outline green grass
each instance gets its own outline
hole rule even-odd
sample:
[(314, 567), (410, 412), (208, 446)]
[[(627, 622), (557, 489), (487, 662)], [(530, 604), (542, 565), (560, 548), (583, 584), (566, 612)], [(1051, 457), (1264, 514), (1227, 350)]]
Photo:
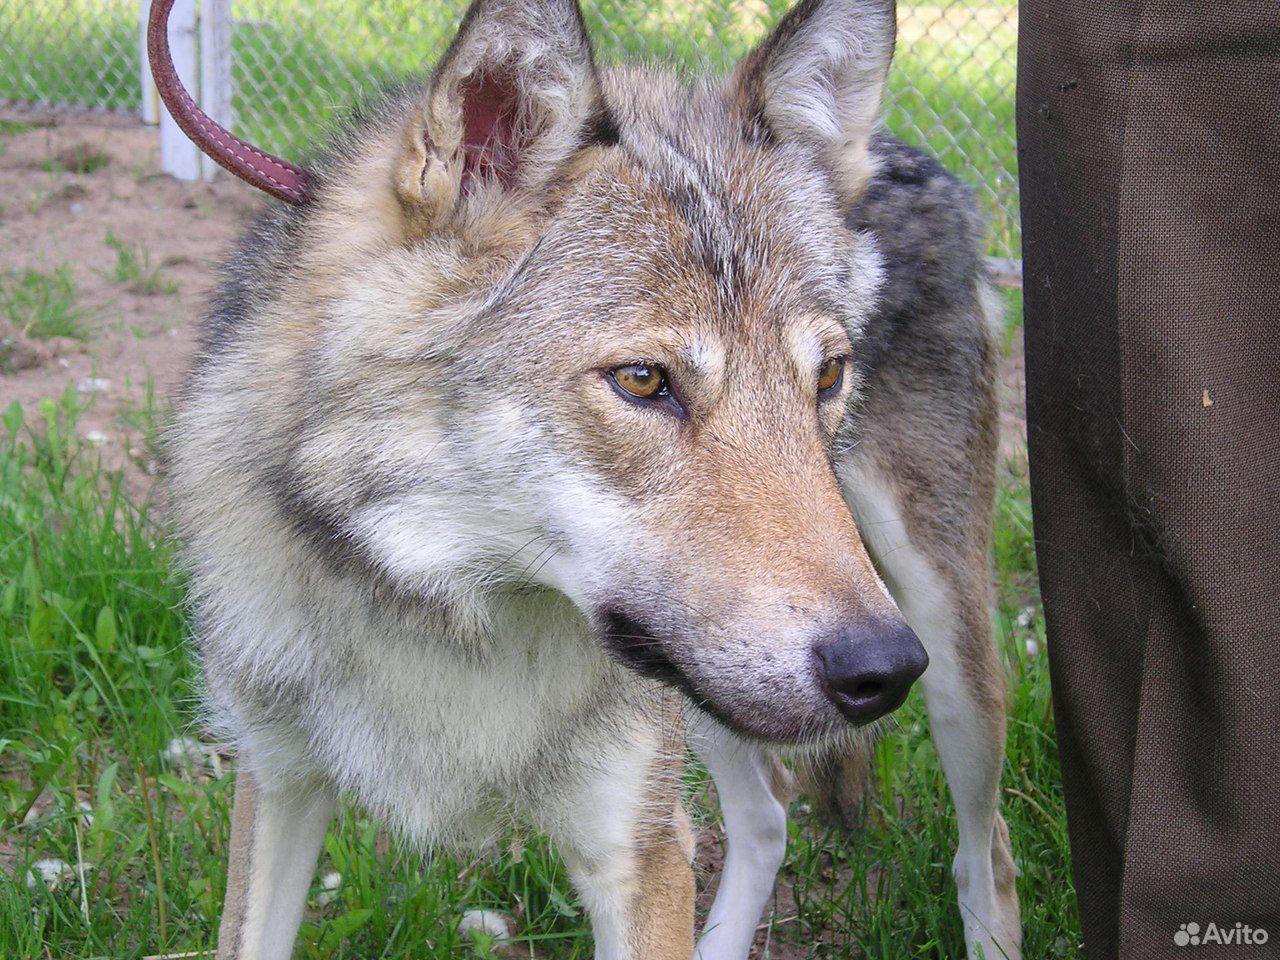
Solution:
[(26, 132), (37, 127), (37, 125), (31, 122), (0, 118), (0, 138), (12, 136)]
[[(198, 735), (192, 665), (185, 646), (184, 589), (167, 532), (148, 503), (130, 501), (118, 476), (101, 471), (76, 431), (77, 399), (72, 390), (31, 410), (9, 407), (0, 432), (0, 826), (0, 956), (135, 959), (154, 954), (212, 950), (223, 891), (231, 784), (224, 760), (174, 764), (162, 756), (175, 738)], [(797, 807), (784, 883), (799, 909), (777, 915), (774, 941), (828, 944), (809, 953), (823, 958), (952, 958), (961, 955), (961, 928), (949, 866), (954, 840), (953, 812), (916, 696), (877, 753), (877, 791), (865, 829), (847, 834), (813, 822)], [(320, 906), (318, 880), (296, 956), (303, 958), (391, 958), (441, 960), (483, 953), (459, 942), (455, 926), (464, 908), (492, 908), (516, 914), (519, 933), (531, 936), (548, 959), (588, 958), (592, 951), (582, 915), (558, 859), (537, 836), (495, 859), (422, 858), (389, 838), (362, 814), (349, 809), (329, 835), (318, 875), (337, 870), (343, 877), (333, 902)], [(1080, 957), (1045, 662), (1026, 651), (1029, 636), (1043, 645), (1025, 475), (1019, 467), (1001, 478), (996, 544), (1000, 589), (996, 625), (1012, 688), (1004, 805), (1018, 862), (1028, 958)], [(25, 880), (34, 862), (53, 857), (72, 867), (54, 890)], [(150, 433), (153, 412), (130, 411), (130, 427)], [(83, 889), (74, 865), (87, 863)]]
[[(233, 37), (236, 132), (287, 157), (304, 157), (317, 138), (345, 116), (347, 108), (383, 83), (426, 70), (452, 34), (464, 4), (461, 0), (435, 4), (393, 2), (361, 6), (332, 0), (246, 0), (235, 7), (240, 24)], [(990, 252), (1003, 256), (1019, 255), (1013, 109), (1015, 20), (1010, 0), (942, 0), (931, 4), (899, 4), (901, 28), (886, 117), (889, 127), (909, 141), (928, 148), (973, 184), (990, 221)], [(0, 99), (32, 100), (138, 109), (135, 5), (121, 0), (68, 0), (57, 7), (66, 16), (53, 31), (37, 5), (7, 4), (0, 8), (0, 33), (11, 56), (0, 58)], [(606, 62), (638, 57), (723, 69), (745, 53), (790, 5), (790, 0), (597, 0), (583, 4), (600, 57)]]
[(94, 145), (86, 143), (79, 143), (41, 161), (40, 168), (49, 173), (63, 173), (90, 174), (108, 165), (111, 159), (107, 153)]
[(65, 263), (50, 271), (30, 269), (0, 275), (0, 313), (12, 326), (26, 335), (38, 339), (66, 337), (84, 340), (88, 335), (84, 311), (77, 306), (75, 280), (69, 266)]
[(42, 5), (5, 3), (0, 9), (0, 37), (5, 47), (0, 55), (0, 100), (37, 101), (110, 109), (135, 109), (139, 108), (138, 4), (127, 0), (68, 0), (66, 4)]
[(160, 266), (152, 266), (148, 249), (142, 243), (132, 243), (121, 239), (109, 230), (103, 241), (117, 255), (111, 274), (112, 280), (136, 293), (151, 295), (176, 293), (178, 288), (176, 283), (161, 276)]

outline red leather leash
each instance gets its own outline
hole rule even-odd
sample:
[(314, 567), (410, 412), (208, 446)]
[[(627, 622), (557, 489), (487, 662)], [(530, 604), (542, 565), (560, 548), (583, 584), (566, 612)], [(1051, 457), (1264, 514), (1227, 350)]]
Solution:
[(168, 20), (175, 0), (152, 0), (148, 23), (147, 46), (152, 75), (161, 98), (181, 130), (208, 156), (241, 179), (277, 198), (296, 205), (304, 205), (311, 199), (311, 175), (304, 169), (257, 148), (225, 129), (200, 109), (183, 85), (174, 66), (168, 39)]

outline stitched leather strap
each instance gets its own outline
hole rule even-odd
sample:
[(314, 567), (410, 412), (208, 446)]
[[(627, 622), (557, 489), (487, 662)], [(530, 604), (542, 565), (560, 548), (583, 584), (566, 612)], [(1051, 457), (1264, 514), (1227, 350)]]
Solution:
[(304, 169), (258, 149), (221, 126), (200, 109), (183, 85), (173, 64), (168, 38), (168, 20), (175, 0), (152, 0), (148, 23), (147, 48), (153, 78), (161, 98), (178, 126), (203, 152), (239, 178), (277, 198), (296, 205), (303, 205), (310, 200), (311, 175)]

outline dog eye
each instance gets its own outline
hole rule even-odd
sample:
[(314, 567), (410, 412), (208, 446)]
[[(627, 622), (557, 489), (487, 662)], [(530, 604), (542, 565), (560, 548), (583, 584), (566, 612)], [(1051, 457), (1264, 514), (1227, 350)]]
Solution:
[(820, 369), (817, 386), (819, 394), (825, 398), (837, 392), (842, 384), (845, 365), (845, 357), (835, 357), (827, 360)]
[(666, 371), (659, 366), (647, 364), (631, 364), (615, 368), (609, 371), (609, 376), (614, 384), (623, 392), (639, 399), (653, 399), (668, 396), (670, 392)]

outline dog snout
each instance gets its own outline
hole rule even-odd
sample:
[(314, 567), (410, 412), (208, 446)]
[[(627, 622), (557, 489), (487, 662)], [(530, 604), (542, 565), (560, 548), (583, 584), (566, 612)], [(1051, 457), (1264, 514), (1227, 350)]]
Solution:
[(835, 634), (819, 643), (815, 650), (819, 675), (827, 695), (846, 718), (855, 723), (868, 723), (894, 710), (904, 702), (912, 684), (923, 674), (929, 662), (927, 653), (916, 635), (902, 619), (845, 624)]

